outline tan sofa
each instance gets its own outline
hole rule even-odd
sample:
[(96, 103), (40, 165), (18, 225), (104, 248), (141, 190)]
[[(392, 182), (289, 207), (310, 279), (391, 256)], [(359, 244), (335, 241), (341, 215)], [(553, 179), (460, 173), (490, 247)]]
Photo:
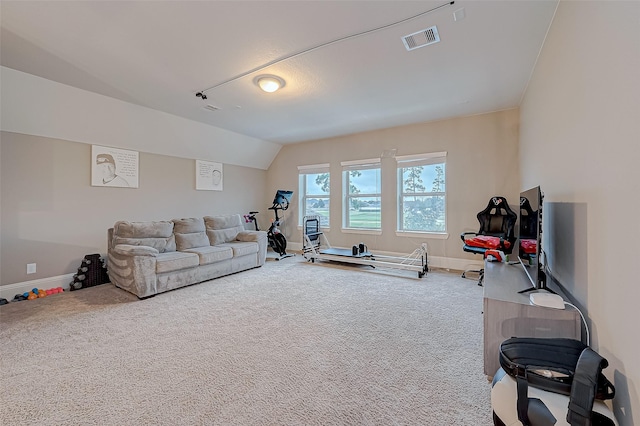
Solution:
[(207, 216), (203, 218), (174, 219), (169, 221), (136, 222), (118, 221), (108, 232), (108, 254), (107, 271), (113, 284), (142, 298), (241, 271), (262, 266), (266, 260), (267, 242), (266, 232), (262, 231), (245, 230), (240, 214), (228, 216)]

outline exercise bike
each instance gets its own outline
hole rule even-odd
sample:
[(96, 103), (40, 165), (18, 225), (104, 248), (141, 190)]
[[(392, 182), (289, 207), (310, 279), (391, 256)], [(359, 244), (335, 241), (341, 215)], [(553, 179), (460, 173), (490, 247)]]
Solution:
[[(275, 259), (278, 260), (296, 255), (292, 253), (286, 253), (287, 242), (285, 237), (277, 227), (282, 223), (278, 214), (278, 210), (284, 211), (288, 209), (290, 200), (293, 193), (292, 191), (278, 190), (275, 196), (272, 207), (269, 207), (270, 210), (274, 210), (275, 216), (275, 220), (272, 220), (270, 227), (267, 231), (267, 235), (269, 246), (280, 256)], [(249, 214), (244, 216), (246, 224), (247, 223), (253, 222), (256, 232), (259, 228), (256, 216), (259, 212), (252, 210)]]

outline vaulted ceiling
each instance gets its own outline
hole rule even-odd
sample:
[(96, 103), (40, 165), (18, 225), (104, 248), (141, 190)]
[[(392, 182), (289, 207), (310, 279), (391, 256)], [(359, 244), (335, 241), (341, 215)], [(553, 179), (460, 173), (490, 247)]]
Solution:
[[(439, 2), (435, 1), (199, 1), (1, 1), (1, 65), (41, 77), (264, 140), (285, 144), (402, 125), (518, 107), (559, 1), (536, 0)], [(435, 26), (441, 41), (409, 51), (401, 38)], [(287, 85), (273, 94), (259, 90), (253, 79), (260, 74), (274, 74), (284, 79)], [(419, 44), (425, 40), (422, 32), (413, 38)], [(195, 95), (203, 91), (207, 99)]]

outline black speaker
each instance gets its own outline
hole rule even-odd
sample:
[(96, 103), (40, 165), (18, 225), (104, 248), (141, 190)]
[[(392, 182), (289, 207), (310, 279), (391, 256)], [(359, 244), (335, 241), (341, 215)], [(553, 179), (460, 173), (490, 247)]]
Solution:
[(359, 247), (355, 245), (352, 248), (352, 255), (357, 256), (359, 252)]

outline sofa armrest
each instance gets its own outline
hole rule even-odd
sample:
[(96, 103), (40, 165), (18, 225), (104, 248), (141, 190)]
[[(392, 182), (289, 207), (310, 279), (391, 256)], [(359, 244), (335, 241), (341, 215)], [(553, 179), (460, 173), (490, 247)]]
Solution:
[(267, 237), (266, 231), (252, 231), (248, 230), (246, 231), (242, 231), (237, 234), (236, 240), (246, 242), (258, 242), (263, 239)]
[(158, 250), (152, 247), (123, 244), (118, 244), (111, 249), (108, 253), (107, 271), (111, 281), (115, 285), (136, 295), (140, 298), (148, 297), (157, 293), (157, 277), (156, 270)]
[(124, 244), (119, 244), (112, 248), (113, 252), (125, 256), (156, 256), (160, 253), (158, 250), (152, 247), (148, 246), (143, 246)]
[(265, 263), (267, 250), (267, 231), (255, 231), (247, 230), (245, 231), (240, 231), (236, 237), (236, 241), (251, 242), (257, 242), (258, 246), (257, 259), (257, 266), (261, 266)]

